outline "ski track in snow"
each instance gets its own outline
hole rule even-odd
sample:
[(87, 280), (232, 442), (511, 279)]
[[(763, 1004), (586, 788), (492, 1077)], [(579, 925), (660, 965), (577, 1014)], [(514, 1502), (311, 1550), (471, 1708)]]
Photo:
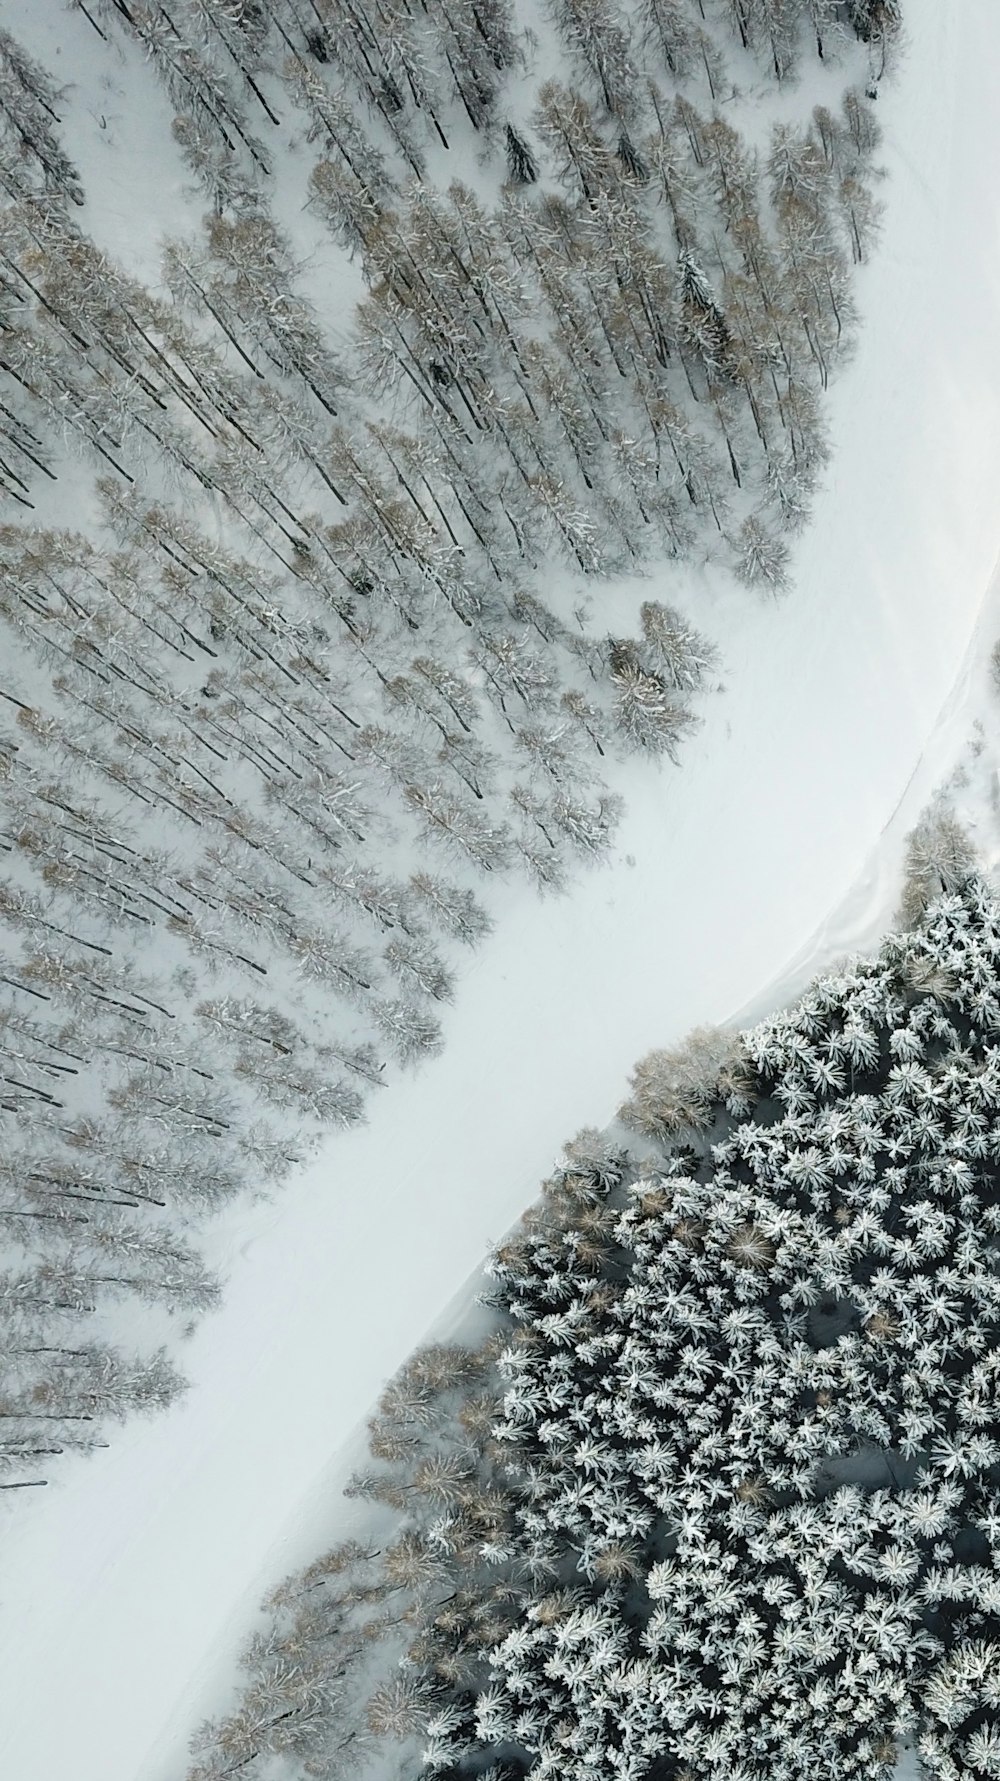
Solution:
[(590, 874), (561, 902), (512, 897), (497, 932), (471, 963), (446, 1027), (445, 1055), (372, 1108), (370, 1126), (336, 1138), (276, 1202), (229, 1216), (224, 1308), (206, 1320), (181, 1357), (194, 1384), (186, 1399), (155, 1423), (133, 1426), (44, 1491), (6, 1501), (0, 1593), (0, 1774), (16, 1781), (180, 1781), (193, 1725), (225, 1704), (237, 1643), (262, 1592), (332, 1536), (345, 1449), (380, 1388), (533, 1194), (565, 1137), (612, 1114), (635, 1058), (702, 1022), (759, 1017), (844, 953), (873, 945), (893, 915), (903, 838), (935, 787), (958, 763), (986, 694), (985, 658), (1000, 626), (996, 492), (1000, 484), (1000, 254), (993, 183), (1000, 139), (992, 77), (1000, 59), (1000, 10), (994, 0), (907, 0), (909, 44), (896, 84), (880, 100), (888, 181), (884, 237), (858, 284), (864, 324), (856, 354), (828, 397), (833, 457), (811, 524), (796, 548), (794, 595), (765, 607), (705, 586), (726, 661), (727, 692), (712, 701), (680, 772), (628, 769), (629, 811), (613, 867)]

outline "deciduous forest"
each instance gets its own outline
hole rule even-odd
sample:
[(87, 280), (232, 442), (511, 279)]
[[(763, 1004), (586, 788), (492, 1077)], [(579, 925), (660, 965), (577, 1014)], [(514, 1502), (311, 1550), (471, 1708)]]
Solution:
[[(4, 847), (1, 1489), (45, 1483), (60, 1454), (106, 1441), (106, 1420), (166, 1404), (181, 1387), (175, 1334), (219, 1297), (198, 1245), (206, 1217), (246, 1190), (273, 1190), (325, 1132), (357, 1123), (398, 1072), (434, 1055), (466, 953), (490, 932), (518, 880), (557, 894), (612, 846), (631, 754), (680, 766), (702, 702), (728, 672), (724, 648), (650, 585), (625, 628), (604, 616), (602, 589), (665, 561), (728, 564), (752, 602), (788, 595), (788, 553), (825, 462), (824, 391), (855, 335), (854, 271), (872, 250), (880, 209), (877, 93), (899, 37), (891, 0), (560, 0), (545, 8), (340, 0), (78, 0), (95, 56), (155, 79), (170, 106), (187, 201), (164, 238), (155, 284), (105, 252), (66, 124), (72, 90), (10, 33), (0, 31), (0, 494), (2, 842)], [(832, 103), (806, 105), (800, 76), (816, 66)]]

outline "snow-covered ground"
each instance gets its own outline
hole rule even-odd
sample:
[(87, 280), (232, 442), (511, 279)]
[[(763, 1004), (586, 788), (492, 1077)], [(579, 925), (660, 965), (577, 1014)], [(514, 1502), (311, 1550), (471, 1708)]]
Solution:
[(51, 1489), (7, 1498), (0, 1594), (0, 1774), (15, 1781), (179, 1781), (193, 1724), (223, 1704), (234, 1648), (260, 1594), (326, 1537), (345, 1446), (385, 1380), (526, 1202), (566, 1135), (611, 1115), (636, 1056), (700, 1023), (760, 1014), (840, 953), (871, 944), (893, 915), (902, 839), (936, 784), (951, 772), (988, 697), (984, 658), (1000, 627), (1000, 512), (1000, 243), (993, 186), (1000, 145), (994, 78), (1000, 59), (1000, 11), (993, 0), (906, 0), (910, 43), (896, 87), (880, 99), (889, 179), (884, 240), (859, 289), (865, 322), (856, 356), (829, 397), (834, 451), (827, 484), (796, 554), (794, 598), (762, 609), (721, 585), (705, 585), (699, 618), (723, 642), (728, 682), (677, 772), (630, 771), (630, 810), (613, 868), (588, 876), (564, 902), (518, 901), (471, 964), (448, 1022), (444, 1057), (374, 1107), (370, 1126), (338, 1138), (276, 1204), (231, 1218), (224, 1310), (206, 1321), (183, 1357), (194, 1388), (159, 1422), (135, 1427)]

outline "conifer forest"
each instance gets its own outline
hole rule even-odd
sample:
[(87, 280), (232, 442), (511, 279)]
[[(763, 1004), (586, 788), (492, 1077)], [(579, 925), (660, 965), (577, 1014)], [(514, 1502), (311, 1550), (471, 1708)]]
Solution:
[[(989, 0), (960, 24), (926, 0), (161, 0), (0, 0), (0, 1547), (12, 1704), (0, 1693), (0, 1768), (23, 1781), (558, 1781), (998, 1781), (1000, 1747), (1000, 598), (993, 599), (995, 231), (970, 226), (954, 192), (992, 190)], [(411, 1283), (382, 1267), (365, 1216), (410, 1258)], [(232, 1555), (203, 1501), (227, 1479)], [(601, 976), (601, 952), (631, 928), (631, 965)], [(555, 1154), (548, 1105), (584, 1114)], [(899, 510), (921, 570), (887, 546)], [(350, 1340), (325, 1335), (339, 1301)]]
[(1000, 1423), (997, 1411), (1000, 1212), (1000, 903), (973, 877), (931, 903), (916, 930), (891, 937), (876, 957), (817, 980), (798, 1004), (742, 1035), (705, 1031), (639, 1062), (620, 1116), (623, 1140), (586, 1128), (569, 1145), (536, 1204), (489, 1262), (489, 1329), (478, 1345), (432, 1344), (417, 1351), (387, 1388), (369, 1427), (370, 1462), (348, 1488), (373, 1506), (365, 1535), (341, 1541), (273, 1593), (269, 1620), (245, 1652), (246, 1685), (235, 1714), (202, 1730), (192, 1781), (235, 1773), (348, 1776), (385, 1740), (424, 1747), (390, 1771), (432, 1777), (737, 1777), (891, 1776), (900, 1737), (913, 1735), (927, 1777), (983, 1781), (997, 1772), (1000, 1731), (996, 1629), (1000, 1600)]

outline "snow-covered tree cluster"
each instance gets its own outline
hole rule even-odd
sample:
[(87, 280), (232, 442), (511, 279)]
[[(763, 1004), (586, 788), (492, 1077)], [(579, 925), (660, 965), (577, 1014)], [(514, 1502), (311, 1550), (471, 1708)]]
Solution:
[[(977, 879), (932, 902), (920, 927), (887, 940), (878, 956), (817, 980), (795, 1007), (740, 1036), (657, 1055), (640, 1067), (627, 1118), (662, 1141), (640, 1159), (590, 1132), (575, 1142), (536, 1209), (492, 1258), (490, 1296), (500, 1325), (479, 1351), (426, 1350), (391, 1387), (372, 1427), (372, 1469), (354, 1489), (397, 1512), (386, 1537), (339, 1550), (285, 1587), (280, 1617), (249, 1653), (255, 1680), (236, 1717), (206, 1730), (195, 1775), (216, 1778), (236, 1759), (248, 1776), (359, 1773), (367, 1739), (398, 1738), (395, 1773), (444, 1777), (627, 1777), (631, 1781), (801, 1781), (818, 1774), (888, 1778), (905, 1738), (935, 1781), (989, 1781), (1000, 1753), (1000, 1387), (1000, 904)], [(348, 1599), (372, 1630), (352, 1672), (333, 1631)], [(356, 1694), (369, 1677), (365, 1715)]]
[[(198, 1221), (248, 1182), (275, 1182), (318, 1132), (355, 1123), (393, 1069), (434, 1053), (462, 954), (491, 926), (482, 890), (515, 873), (550, 891), (607, 849), (622, 803), (601, 781), (608, 756), (631, 751), (675, 760), (718, 669), (715, 649), (673, 602), (649, 599), (621, 626), (601, 614), (599, 575), (720, 552), (747, 584), (777, 589), (823, 455), (821, 390), (854, 325), (849, 278), (875, 227), (873, 92), (896, 27), (894, 7), (809, 0), (647, 0), (628, 6), (561, 0), (528, 24), (501, 0), (461, 6), (388, 0), (88, 0), (81, 25), (111, 70), (164, 86), (191, 186), (191, 210), (166, 241), (156, 290), (90, 239), (89, 195), (72, 157), (72, 94), (0, 30), (0, 655), (0, 780), (3, 804), (0, 1352), (0, 1486), (28, 1481), (50, 1453), (100, 1439), (100, 1405), (163, 1401), (178, 1381), (157, 1345), (217, 1294), (196, 1250)], [(823, 70), (831, 102), (797, 118), (785, 85), (808, 58)], [(122, 1310), (138, 1301), (146, 1348), (121, 1355)], [(757, 142), (779, 85), (783, 123)]]
[[(576, 572), (615, 571), (659, 555), (722, 554), (747, 582), (777, 588), (786, 580), (786, 532), (801, 524), (825, 449), (818, 397), (854, 327), (850, 267), (865, 256), (877, 218), (870, 161), (879, 134), (864, 89), (872, 96), (898, 22), (895, 5), (812, 0), (557, 0), (522, 24), (506, 0), (463, 9), (425, 0), (277, 0), (229, 7), (179, 0), (169, 10), (102, 0), (106, 27), (141, 43), (176, 105), (175, 135), (214, 210), (197, 236), (169, 243), (165, 277), (176, 306), (211, 338), (228, 340), (240, 371), (283, 386), (280, 416), (260, 391), (268, 419), (248, 429), (280, 474), (299, 545), (321, 553), (324, 571), (383, 597), (394, 584), (409, 609), (430, 583), (467, 623), (495, 616), (498, 583), (557, 556)], [(294, 244), (272, 200), (277, 128), (289, 115), (316, 150), (307, 185), (312, 212), (355, 259), (365, 288), (347, 353), (303, 294)], [(841, 64), (826, 103), (774, 125), (762, 150), (741, 127), (808, 59)], [(315, 530), (332, 495), (342, 503), (332, 562)], [(322, 505), (305, 511), (290, 487), (305, 471)], [(237, 445), (226, 486), (255, 465)]]
[(448, 1675), (456, 1688), (474, 1678), (491, 1646), (514, 1625), (522, 1591), (509, 1567), (483, 1561), (483, 1548), (501, 1556), (510, 1514), (500, 1463), (504, 1456), (489, 1435), (499, 1406), (494, 1341), (480, 1347), (437, 1343), (418, 1350), (388, 1387), (369, 1426), (370, 1465), (349, 1487), (359, 1502), (358, 1526), (303, 1571), (287, 1579), (266, 1603), (267, 1620), (242, 1654), (249, 1681), (233, 1713), (199, 1729), (191, 1781), (212, 1781), (243, 1768), (251, 1776), (302, 1774), (361, 1778), (372, 1760), (395, 1760), (397, 1741), (414, 1739), (441, 1684), (428, 1678)]

